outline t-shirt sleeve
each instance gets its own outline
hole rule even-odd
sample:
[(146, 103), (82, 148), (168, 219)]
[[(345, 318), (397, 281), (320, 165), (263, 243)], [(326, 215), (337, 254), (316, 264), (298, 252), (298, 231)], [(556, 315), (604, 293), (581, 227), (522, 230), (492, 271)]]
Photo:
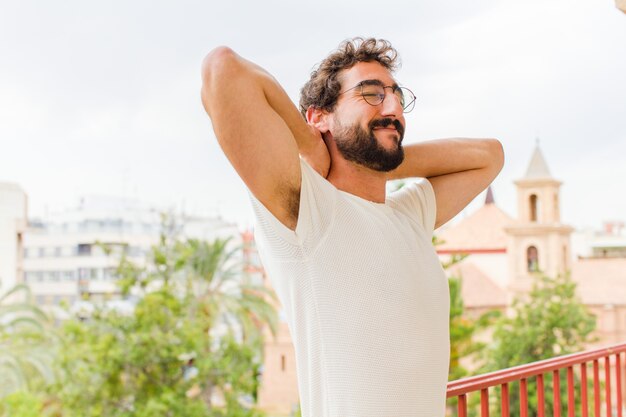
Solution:
[(287, 258), (296, 257), (309, 250), (319, 241), (329, 228), (334, 216), (334, 207), (337, 196), (337, 189), (308, 165), (304, 160), (300, 159), (301, 171), (301, 185), (297, 226), (295, 230), (291, 230), (282, 223), (251, 193), (249, 193), (255, 218), (255, 234), (257, 245), (265, 247), (265, 251), (270, 252), (272, 257)]
[(399, 190), (391, 194), (388, 198), (389, 203), (422, 226), (425, 232), (431, 236), (434, 231), (436, 216), (436, 201), (433, 187), (427, 179), (422, 178), (417, 181), (406, 185)]

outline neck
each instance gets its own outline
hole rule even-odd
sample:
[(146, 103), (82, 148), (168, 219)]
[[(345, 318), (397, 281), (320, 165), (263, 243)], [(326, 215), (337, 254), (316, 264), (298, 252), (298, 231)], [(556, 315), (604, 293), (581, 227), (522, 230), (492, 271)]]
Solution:
[(332, 162), (330, 171), (327, 178), (336, 188), (370, 201), (378, 203), (385, 203), (386, 189), (387, 173), (376, 171), (370, 169), (346, 160), (342, 156), (335, 153), (331, 158)]

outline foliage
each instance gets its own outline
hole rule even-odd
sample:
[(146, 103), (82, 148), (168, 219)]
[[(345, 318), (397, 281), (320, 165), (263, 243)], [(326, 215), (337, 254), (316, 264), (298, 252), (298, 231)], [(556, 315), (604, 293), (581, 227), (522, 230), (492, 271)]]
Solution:
[(581, 350), (590, 339), (590, 335), (595, 327), (595, 318), (576, 296), (576, 284), (565, 275), (554, 278), (543, 276), (536, 276), (536, 282), (527, 298), (518, 298), (513, 302), (514, 316), (504, 317), (498, 321), (494, 335), (494, 344), (489, 353), (491, 369), (495, 370), (575, 352)]
[[(510, 317), (503, 317), (497, 322), (493, 338), (493, 344), (487, 355), (489, 364), (482, 370), (487, 372), (533, 362), (579, 351), (591, 340), (590, 336), (595, 327), (595, 318), (586, 308), (576, 296), (576, 284), (565, 275), (554, 278), (537, 275), (535, 284), (527, 297), (516, 299), (513, 305), (514, 314)], [(519, 393), (515, 386), (510, 388), (511, 402), (511, 410), (519, 409)], [(530, 416), (536, 412), (537, 402), (536, 392), (529, 390), (529, 402)], [(561, 375), (561, 398), (565, 397), (565, 384), (564, 375)], [(552, 408), (552, 396), (546, 396), (546, 411)], [(545, 387), (552, 386), (552, 377), (549, 373), (545, 378)], [(564, 401), (562, 413), (566, 412)]]
[(154, 247), (149, 264), (141, 267), (126, 258), (122, 257), (118, 271), (122, 293), (128, 295), (134, 290), (142, 295), (149, 291), (151, 286), (163, 284), (171, 285), (174, 290), (181, 292), (190, 303), (187, 313), (191, 316), (201, 313), (207, 320), (207, 327), (212, 330), (218, 325), (224, 325), (232, 332), (239, 333), (243, 341), (254, 344), (260, 342), (262, 323), (268, 324), (272, 333), (276, 334), (278, 326), (278, 318), (274, 309), (267, 300), (275, 300), (275, 294), (263, 285), (254, 285), (246, 281), (243, 264), (238, 258), (242, 248), (230, 244), (230, 239), (219, 239), (209, 242), (192, 239), (182, 242), (164, 234), (158, 246)]
[[(272, 306), (266, 301), (267, 289), (243, 282), (241, 266), (236, 259), (237, 251), (227, 240), (217, 240), (211, 243), (194, 240), (182, 241), (164, 235), (144, 265), (139, 265), (122, 256), (118, 271), (122, 291), (134, 305), (127, 313), (102, 305), (89, 315), (66, 322), (63, 328), (64, 343), (59, 362), (62, 371), (60, 380), (50, 390), (57, 399), (65, 417), (145, 417), (149, 416), (230, 417), (250, 417), (262, 415), (242, 402), (242, 398), (255, 398), (258, 368), (262, 359), (260, 327), (266, 323), (276, 327), (277, 318)], [(212, 402), (215, 393), (221, 393), (226, 404), (222, 406)]]
[(461, 365), (461, 359), (466, 358), (476, 359), (477, 354), (483, 351), (486, 346), (485, 342), (476, 341), (476, 335), (493, 324), (494, 320), (500, 316), (499, 310), (492, 310), (482, 314), (477, 318), (472, 318), (465, 312), (464, 303), (461, 295), (462, 279), (455, 277), (449, 277), (450, 299), (450, 358), (449, 381), (456, 380), (466, 376), (470, 373)]
[(23, 284), (19, 284), (12, 288), (0, 297), (0, 376), (0, 399), (14, 392), (20, 391), (29, 392), (44, 384), (53, 380), (52, 362), (55, 343), (55, 339), (50, 320), (46, 314), (35, 305), (29, 287)]
[(0, 417), (42, 417), (44, 406), (42, 400), (34, 394), (26, 392), (21, 391), (15, 392), (3, 398), (0, 402)]
[[(465, 310), (465, 306), (462, 297), (462, 277), (451, 276), (448, 278), (450, 297), (450, 319), (449, 323), (450, 335), (450, 362), (448, 380), (451, 381), (467, 376), (469, 372), (461, 364), (461, 359), (471, 359), (478, 360), (478, 354), (485, 349), (485, 343), (476, 340), (477, 335), (492, 325), (494, 321), (501, 313), (497, 310), (488, 311), (475, 318), (470, 316)], [(443, 270), (446, 270), (464, 260), (468, 256), (464, 254), (453, 254), (449, 260), (442, 263)], [(433, 236), (432, 241), (434, 246), (444, 243)]]

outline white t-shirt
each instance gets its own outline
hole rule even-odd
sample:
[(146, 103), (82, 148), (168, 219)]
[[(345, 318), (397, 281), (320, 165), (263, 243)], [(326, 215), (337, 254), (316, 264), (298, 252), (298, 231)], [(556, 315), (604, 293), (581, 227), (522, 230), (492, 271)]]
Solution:
[(255, 198), (251, 196), (257, 222), (255, 236), (261, 259), (284, 310), (295, 349), (300, 401), (303, 417), (442, 417), (445, 412), (445, 394), (449, 363), (449, 295), (448, 284), (431, 241), (436, 213), (434, 192), (429, 182), (423, 179), (387, 196), (386, 203), (375, 203), (339, 190), (318, 174), (306, 162), (301, 161), (302, 180), (299, 215), (295, 232), (284, 226)]

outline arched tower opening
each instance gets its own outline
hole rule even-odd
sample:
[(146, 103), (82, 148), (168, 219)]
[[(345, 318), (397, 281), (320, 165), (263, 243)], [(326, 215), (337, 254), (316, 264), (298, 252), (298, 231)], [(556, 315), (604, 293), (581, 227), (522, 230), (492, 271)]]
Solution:
[(538, 251), (536, 247), (534, 246), (529, 246), (527, 249), (526, 253), (527, 261), (527, 271), (530, 272), (539, 272)]
[(529, 198), (530, 212), (529, 210), (530, 216), (530, 221), (533, 222), (538, 222), (540, 209), (540, 203), (538, 198), (536, 194), (531, 194)]

